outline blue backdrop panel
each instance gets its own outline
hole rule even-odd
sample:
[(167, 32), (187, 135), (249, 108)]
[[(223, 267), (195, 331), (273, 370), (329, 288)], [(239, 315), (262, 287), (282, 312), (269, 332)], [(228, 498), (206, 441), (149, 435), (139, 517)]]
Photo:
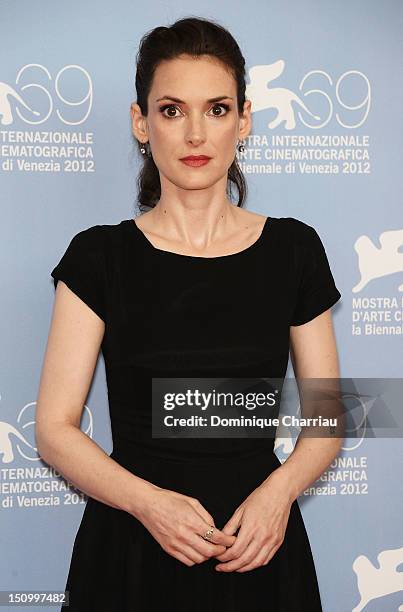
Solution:
[[(47, 590), (64, 588), (73, 541), (87, 499), (43, 462), (36, 451), (34, 433), (36, 396), (55, 292), (50, 274), (75, 232), (95, 224), (112, 223), (134, 216), (135, 182), (139, 162), (132, 140), (129, 107), (134, 98), (135, 55), (141, 35), (150, 29), (189, 15), (215, 19), (228, 28), (239, 42), (247, 63), (247, 95), (253, 106), (253, 131), (239, 160), (249, 185), (248, 208), (269, 216), (294, 216), (314, 226), (323, 240), (342, 299), (333, 310), (342, 377), (400, 377), (402, 372), (403, 232), (401, 206), (403, 182), (401, 147), (403, 95), (402, 64), (403, 3), (399, 2), (262, 1), (234, 2), (159, 2), (135, 3), (124, 0), (112, 6), (108, 1), (56, 3), (44, 0), (39, 4), (23, 1), (1, 3), (0, 106), (2, 221), (0, 231), (2, 298), (1, 337), (0, 504), (1, 590)], [(403, 563), (402, 489), (401, 469), (403, 454), (401, 439), (350, 439), (332, 466), (298, 499), (311, 541), (325, 612), (403, 610), (403, 578), (397, 567)], [(104, 367), (101, 355), (83, 416), (82, 429), (109, 453), (111, 442)], [(292, 450), (292, 440), (279, 438), (275, 450), (282, 462)]]

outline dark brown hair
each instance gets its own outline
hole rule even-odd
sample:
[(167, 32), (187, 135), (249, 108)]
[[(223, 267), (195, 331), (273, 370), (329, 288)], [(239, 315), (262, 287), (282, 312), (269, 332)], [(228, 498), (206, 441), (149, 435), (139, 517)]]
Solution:
[[(237, 100), (238, 112), (242, 116), (245, 97), (245, 60), (236, 41), (226, 29), (214, 21), (196, 17), (187, 17), (177, 21), (168, 27), (160, 26), (146, 33), (141, 39), (136, 58), (137, 69), (135, 83), (137, 95), (137, 103), (145, 117), (148, 113), (148, 106), (147, 101), (152, 85), (155, 70), (160, 62), (164, 60), (174, 59), (183, 54), (195, 57), (207, 54), (215, 57), (223, 63), (234, 77), (237, 87)], [(143, 161), (143, 165), (137, 179), (138, 193), (137, 197), (139, 209), (153, 208), (160, 198), (161, 192), (159, 173), (152, 156), (143, 155), (138, 151)], [(247, 190), (245, 179), (235, 156), (228, 171), (227, 196), (232, 199), (232, 184), (236, 185), (238, 192), (238, 206), (242, 206), (246, 198)], [(142, 145), (136, 140), (139, 150)]]

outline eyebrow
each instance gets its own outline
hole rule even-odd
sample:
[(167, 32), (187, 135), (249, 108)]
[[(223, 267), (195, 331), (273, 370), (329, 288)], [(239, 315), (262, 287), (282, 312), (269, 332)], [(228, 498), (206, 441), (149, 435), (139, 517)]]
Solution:
[[(155, 100), (157, 101), (156, 102), (163, 100), (171, 100), (175, 102), (180, 103), (186, 104), (186, 102), (175, 97), (169, 95), (165, 95)], [(218, 96), (213, 98), (208, 99), (207, 102), (210, 103), (216, 102), (225, 99), (229, 99), (233, 100), (233, 98), (229, 96), (223, 95), (222, 96)]]

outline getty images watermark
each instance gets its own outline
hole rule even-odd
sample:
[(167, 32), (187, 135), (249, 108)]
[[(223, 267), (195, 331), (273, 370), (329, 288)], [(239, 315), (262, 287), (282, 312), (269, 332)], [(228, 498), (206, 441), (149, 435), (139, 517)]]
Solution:
[(310, 437), (347, 438), (382, 437), (400, 437), (403, 433), (403, 411), (401, 407), (403, 395), (403, 379), (366, 378), (262, 378), (220, 377), (186, 378), (152, 378), (152, 438), (276, 438), (286, 428), (290, 433)]

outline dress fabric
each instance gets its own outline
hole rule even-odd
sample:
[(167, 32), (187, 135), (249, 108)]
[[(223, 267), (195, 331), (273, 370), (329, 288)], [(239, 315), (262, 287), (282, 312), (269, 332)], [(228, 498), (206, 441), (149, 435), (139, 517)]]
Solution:
[[(284, 378), (288, 364), (290, 325), (302, 325), (334, 305), (342, 297), (335, 284), (321, 238), (313, 227), (293, 217), (267, 217), (258, 241), (239, 253), (210, 258), (183, 255), (156, 248), (131, 218), (111, 225), (96, 225), (75, 234), (52, 274), (55, 288), (60, 279), (106, 323), (101, 349), (104, 358), (113, 444), (112, 458), (129, 471), (161, 487), (197, 498), (212, 515), (218, 528), (222, 528), (240, 504), (281, 463), (274, 452), (274, 438), (155, 438), (151, 431), (151, 377), (263, 377)], [(267, 565), (246, 572), (217, 572), (214, 568), (219, 562), (215, 557), (189, 567), (165, 551), (140, 521), (126, 511), (114, 508), (89, 497), (75, 538), (65, 590), (69, 592), (70, 612), (144, 612), (155, 609), (171, 612), (222, 612), (250, 610), (254, 612), (316, 612), (322, 610), (319, 588), (310, 544), (297, 500), (292, 505), (284, 541)]]

